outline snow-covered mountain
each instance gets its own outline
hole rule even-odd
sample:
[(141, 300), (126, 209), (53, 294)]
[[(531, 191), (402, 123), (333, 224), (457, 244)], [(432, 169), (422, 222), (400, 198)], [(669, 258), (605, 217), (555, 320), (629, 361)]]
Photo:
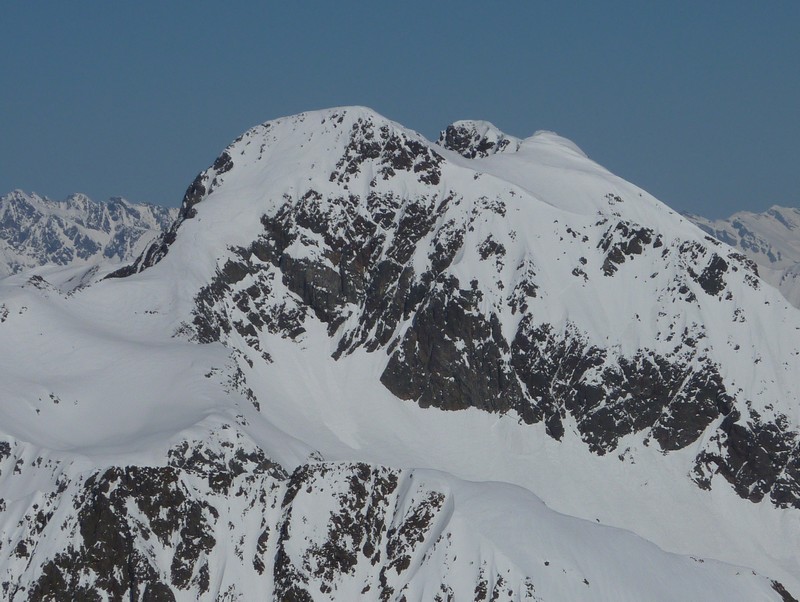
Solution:
[(718, 239), (740, 250), (758, 264), (760, 276), (780, 290), (795, 307), (800, 307), (800, 209), (775, 206), (763, 213), (739, 212), (726, 219), (712, 220), (687, 213), (687, 217), (702, 229)]
[(134, 204), (120, 198), (113, 198), (104, 203), (96, 202), (81, 194), (74, 194), (61, 201), (54, 201), (35, 194), (17, 190), (0, 197), (0, 277), (30, 268), (49, 264), (63, 266), (82, 266), (99, 261), (131, 261), (157, 236), (169, 227), (177, 214), (177, 210), (146, 204)]
[(235, 141), (189, 187), (174, 226), (135, 260), (104, 280), (67, 294), (43, 276), (23, 274), (0, 280), (0, 349), (8, 350), (0, 364), (0, 580), (7, 599), (251, 600), (791, 600), (800, 590), (800, 414), (800, 313), (757, 277), (753, 261), (720, 243), (643, 191), (592, 162), (574, 144), (548, 131), (516, 140), (485, 122), (456, 122), (435, 143), (367, 109), (355, 107), (300, 114), (259, 125)]

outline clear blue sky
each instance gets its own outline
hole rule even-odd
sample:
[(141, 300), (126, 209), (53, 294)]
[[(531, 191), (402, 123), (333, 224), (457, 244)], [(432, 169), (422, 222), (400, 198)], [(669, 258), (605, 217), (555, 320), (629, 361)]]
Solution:
[(176, 206), (189, 182), (234, 138), (256, 123), (306, 110), (349, 104), (364, 104), (432, 138), (452, 120), (487, 119), (512, 135), (526, 136), (539, 129), (551, 129), (575, 141), (594, 159), (675, 207), (717, 217), (742, 209), (761, 210), (774, 203), (800, 206), (800, 0), (741, 1), (603, 2), (541, 1), (465, 2), (430, 1), (424, 2), (6, 2), (0, 8), (0, 194), (17, 187), (58, 198), (79, 190), (99, 199), (116, 196)]

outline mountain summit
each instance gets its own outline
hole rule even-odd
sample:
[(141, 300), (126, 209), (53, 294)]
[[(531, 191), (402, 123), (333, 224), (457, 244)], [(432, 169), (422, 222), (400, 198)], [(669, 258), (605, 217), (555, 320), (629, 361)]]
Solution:
[(366, 108), (347, 107), (297, 115), (261, 124), (239, 137), (188, 187), (176, 223), (131, 264), (67, 297), (42, 278), (12, 277), (0, 281), (0, 342), (16, 352), (0, 368), (0, 409), (6, 441), (1, 477), (9, 500), (0, 505), (4, 582), (19, 600), (87, 596), (159, 600), (316, 599), (434, 600), (789, 599), (800, 587), (800, 569), (794, 549), (800, 498), (798, 390), (800, 313), (763, 282), (749, 259), (706, 234), (645, 192), (591, 161), (576, 145), (548, 131), (517, 140), (485, 122), (456, 122), (434, 143)]
[(478, 157), (483, 157), (500, 152), (513, 152), (519, 149), (520, 140), (507, 136), (492, 124), (485, 121), (457, 121), (441, 132), (437, 144), (458, 153), (466, 158), (471, 159)]

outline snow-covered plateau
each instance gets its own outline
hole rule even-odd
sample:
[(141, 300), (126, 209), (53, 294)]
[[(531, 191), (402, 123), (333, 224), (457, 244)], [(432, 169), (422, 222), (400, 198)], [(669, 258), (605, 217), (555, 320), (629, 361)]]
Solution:
[(0, 280), (0, 581), (4, 600), (28, 600), (598, 600), (794, 600), (800, 591), (800, 312), (758, 276), (753, 260), (709, 235), (647, 193), (600, 167), (569, 141), (547, 131), (519, 140), (484, 122), (456, 121), (434, 143), (366, 108), (348, 107), (300, 114), (255, 126), (234, 142), (189, 186), (174, 224), (131, 261), (71, 286), (77, 267), (24, 270)]

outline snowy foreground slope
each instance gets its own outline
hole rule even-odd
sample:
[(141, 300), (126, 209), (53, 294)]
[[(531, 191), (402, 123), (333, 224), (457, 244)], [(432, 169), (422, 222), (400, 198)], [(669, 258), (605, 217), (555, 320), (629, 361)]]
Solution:
[(711, 220), (695, 215), (686, 216), (702, 229), (718, 239), (737, 248), (758, 264), (761, 277), (780, 290), (795, 307), (800, 307), (800, 209), (775, 206), (763, 213), (739, 212), (729, 218), (720, 220)]
[(57, 201), (16, 190), (0, 197), (0, 277), (47, 264), (89, 269), (101, 262), (128, 261), (133, 259), (156, 237), (170, 226), (176, 215), (176, 210), (147, 204), (134, 204), (120, 198), (113, 198), (104, 203), (96, 202), (81, 194), (74, 194), (63, 200)]
[(0, 581), (7, 600), (133, 599), (138, 600), (792, 600), (800, 590), (800, 487), (798, 394), (800, 313), (757, 277), (751, 263), (639, 189), (596, 165), (571, 143), (546, 131), (520, 141), (483, 122), (457, 122), (435, 144), (365, 108), (346, 108), (302, 114), (257, 126), (238, 139), (188, 188), (176, 225), (133, 262), (103, 281), (65, 293), (57, 274), (22, 273), (0, 280)]

